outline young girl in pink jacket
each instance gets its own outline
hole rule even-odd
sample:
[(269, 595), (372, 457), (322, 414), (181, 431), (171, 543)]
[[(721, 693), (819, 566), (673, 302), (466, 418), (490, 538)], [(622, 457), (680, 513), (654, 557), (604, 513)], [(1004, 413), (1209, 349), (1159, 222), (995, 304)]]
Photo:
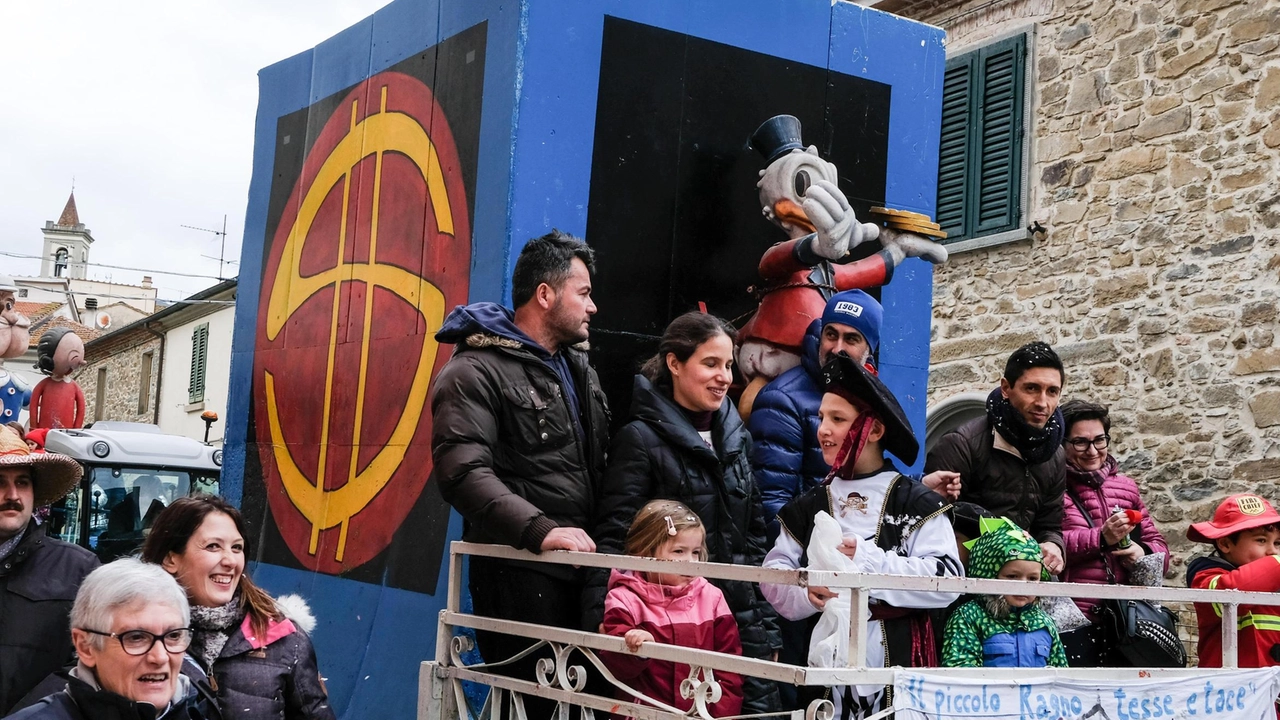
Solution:
[[(605, 605), (602, 633), (623, 637), (632, 653), (646, 641), (738, 655), (742, 654), (737, 625), (720, 590), (700, 577), (612, 570)], [(656, 499), (641, 508), (627, 534), (625, 550), (627, 555), (672, 560), (702, 560), (706, 557), (705, 530), (699, 517), (680, 502)], [(646, 659), (623, 653), (602, 653), (602, 659), (615, 677), (649, 698), (688, 711), (694, 702), (680, 696), (681, 682), (690, 676), (690, 665)], [(721, 700), (707, 707), (715, 718), (739, 714), (742, 704), (741, 676), (718, 672), (714, 675), (721, 688)], [(630, 696), (621, 699), (644, 701)]]

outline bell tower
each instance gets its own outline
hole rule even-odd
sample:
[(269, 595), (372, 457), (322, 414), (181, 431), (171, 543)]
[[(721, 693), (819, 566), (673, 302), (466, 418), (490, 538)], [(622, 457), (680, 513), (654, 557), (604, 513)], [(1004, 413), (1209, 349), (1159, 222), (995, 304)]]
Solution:
[(89, 230), (79, 219), (73, 190), (58, 220), (46, 222), (42, 232), (44, 236), (44, 245), (42, 257), (41, 276), (48, 278), (58, 277), (77, 279), (85, 279), (89, 248), (94, 241)]

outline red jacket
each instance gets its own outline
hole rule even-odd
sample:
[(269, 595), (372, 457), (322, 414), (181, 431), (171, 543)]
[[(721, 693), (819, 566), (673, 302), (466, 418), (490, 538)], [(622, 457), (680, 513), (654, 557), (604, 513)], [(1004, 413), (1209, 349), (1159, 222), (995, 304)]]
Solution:
[[(1245, 591), (1280, 592), (1280, 556), (1266, 556), (1238, 568), (1217, 555), (1193, 560), (1188, 567), (1188, 584), (1190, 588), (1219, 590), (1232, 589)], [(1280, 665), (1280, 661), (1271, 655), (1271, 650), (1280, 643), (1280, 606), (1240, 605), (1238, 609), (1238, 667), (1253, 668)], [(1198, 654), (1200, 667), (1222, 667), (1221, 630), (1221, 606), (1217, 604), (1196, 603), (1196, 609), (1199, 632)]]
[[(1064, 515), (1062, 525), (1066, 568), (1059, 578), (1064, 582), (1109, 584), (1103, 562), (1109, 563), (1118, 584), (1127, 584), (1129, 571), (1104, 550), (1101, 529), (1116, 507), (1141, 511), (1140, 538), (1135, 538), (1148, 554), (1165, 552), (1164, 571), (1168, 571), (1170, 560), (1166, 541), (1154, 524), (1140, 496), (1138, 487), (1134, 480), (1120, 473), (1113, 457), (1109, 457), (1101, 470), (1095, 473), (1080, 473), (1067, 466), (1065, 474)], [(1091, 621), (1090, 611), (1098, 603), (1096, 599), (1076, 598), (1075, 602)], [(1072, 494), (1082, 502), (1093, 521), (1091, 527), (1072, 498)]]
[[(693, 578), (688, 585), (676, 587), (654, 584), (631, 572), (612, 570), (605, 605), (603, 629), (604, 634), (622, 637), (631, 629), (642, 629), (652, 634), (656, 642), (690, 648), (740, 655), (742, 651), (736, 622), (720, 590), (702, 578)], [(680, 685), (690, 674), (690, 665), (645, 659), (626, 653), (603, 652), (600, 657), (617, 678), (649, 697), (687, 711), (694, 703), (680, 697)], [(715, 677), (722, 689), (721, 700), (708, 708), (713, 716), (720, 717), (740, 714), (742, 705), (742, 679), (738, 674), (716, 672)]]

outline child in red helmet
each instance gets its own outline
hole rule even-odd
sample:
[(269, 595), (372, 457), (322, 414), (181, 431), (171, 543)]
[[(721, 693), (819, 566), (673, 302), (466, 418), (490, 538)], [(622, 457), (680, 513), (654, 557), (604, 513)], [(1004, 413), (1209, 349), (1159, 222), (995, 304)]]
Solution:
[[(1245, 591), (1280, 592), (1280, 516), (1265, 499), (1253, 494), (1237, 494), (1229, 497), (1220, 504), (1210, 521), (1192, 524), (1187, 531), (1188, 539), (1212, 544), (1215, 550), (1211, 555), (1193, 560), (1188, 566), (1187, 579), (1189, 587), (1199, 589), (1232, 589)], [(1280, 606), (1241, 605), (1238, 610), (1238, 666), (1244, 668), (1280, 665)], [(1222, 605), (1198, 603), (1196, 607), (1199, 631), (1199, 663), (1201, 667), (1222, 667)]]

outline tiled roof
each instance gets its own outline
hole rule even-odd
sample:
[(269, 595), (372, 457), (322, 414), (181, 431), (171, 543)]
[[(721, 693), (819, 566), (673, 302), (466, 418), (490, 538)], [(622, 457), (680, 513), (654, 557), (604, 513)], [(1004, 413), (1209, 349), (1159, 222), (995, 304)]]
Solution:
[(74, 227), (80, 223), (74, 197), (74, 192), (73, 190), (57, 223), (58, 226), (67, 227)]
[(52, 329), (63, 328), (69, 329), (81, 338), (86, 343), (104, 334), (103, 331), (88, 327), (67, 318), (59, 316), (52, 318), (31, 333), (30, 347), (37, 347), (39, 338)]
[(44, 303), (24, 301), (15, 301), (15, 309), (34, 323), (60, 308), (64, 303), (55, 301)]

